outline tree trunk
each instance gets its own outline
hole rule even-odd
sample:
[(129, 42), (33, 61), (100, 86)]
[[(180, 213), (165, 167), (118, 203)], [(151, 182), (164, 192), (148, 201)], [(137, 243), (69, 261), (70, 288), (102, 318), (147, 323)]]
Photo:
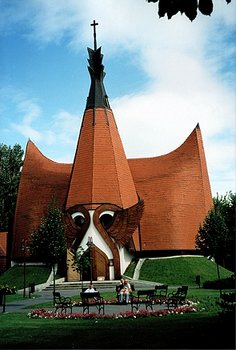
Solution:
[(53, 304), (55, 304), (55, 293), (56, 289), (55, 278), (55, 264), (52, 265), (53, 269)]
[(220, 298), (222, 294), (221, 282), (220, 275), (219, 266), (218, 262), (216, 263), (217, 267), (217, 272), (219, 284)]

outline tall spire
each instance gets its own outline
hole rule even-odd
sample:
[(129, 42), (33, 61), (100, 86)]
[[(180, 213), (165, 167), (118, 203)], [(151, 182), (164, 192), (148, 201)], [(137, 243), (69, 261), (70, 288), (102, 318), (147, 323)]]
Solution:
[(99, 24), (94, 20), (91, 26), (93, 26), (94, 45), (94, 49), (88, 48), (89, 59), (88, 60), (89, 65), (88, 68), (90, 74), (91, 80), (91, 84), (88, 98), (87, 99), (86, 109), (96, 108), (97, 107), (101, 107), (110, 108), (108, 99), (103, 82), (105, 76), (104, 67), (102, 64), (103, 55), (101, 53), (101, 46), (97, 50), (96, 30), (96, 26)]
[(84, 113), (83, 119), (71, 174), (70, 182), (66, 204), (67, 209), (79, 204), (83, 205), (86, 204), (93, 208), (98, 205), (109, 203), (124, 209), (131, 207), (138, 202), (138, 198), (132, 176), (117, 127), (113, 113), (109, 105), (103, 82), (104, 73), (102, 63), (101, 48), (96, 49), (96, 23), (94, 20), (93, 25), (95, 33), (94, 42), (94, 50), (88, 48), (89, 56), (89, 70), (91, 77), (91, 85), (86, 109)]
[(96, 34), (96, 25), (98, 25), (94, 19), (92, 24), (89, 25), (93, 26), (93, 30), (94, 42), (94, 51), (98, 50), (97, 49)]

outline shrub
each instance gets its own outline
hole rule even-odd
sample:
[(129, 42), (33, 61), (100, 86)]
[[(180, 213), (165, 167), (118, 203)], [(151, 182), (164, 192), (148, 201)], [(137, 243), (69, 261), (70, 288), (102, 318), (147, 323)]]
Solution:
[(221, 279), (222, 280), (205, 281), (203, 284), (203, 288), (210, 289), (234, 289), (235, 287), (235, 278), (234, 276), (230, 276), (232, 277)]
[(16, 292), (16, 288), (15, 286), (1, 285), (0, 286), (0, 293), (3, 294), (15, 294)]

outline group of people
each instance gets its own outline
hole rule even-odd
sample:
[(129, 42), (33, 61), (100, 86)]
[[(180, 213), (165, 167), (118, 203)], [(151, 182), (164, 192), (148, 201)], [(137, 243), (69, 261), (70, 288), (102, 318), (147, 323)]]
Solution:
[(130, 285), (127, 279), (121, 279), (120, 281), (120, 285), (117, 286), (118, 301), (119, 303), (123, 303), (124, 302), (128, 304), (129, 300), (130, 293), (132, 292), (131, 286)]

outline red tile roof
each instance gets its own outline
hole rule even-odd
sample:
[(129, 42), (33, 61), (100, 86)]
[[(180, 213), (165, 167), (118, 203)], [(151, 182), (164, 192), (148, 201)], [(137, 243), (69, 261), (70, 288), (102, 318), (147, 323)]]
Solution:
[[(183, 144), (173, 152), (159, 157), (140, 159), (130, 159), (129, 163), (134, 180), (139, 196), (144, 199), (145, 207), (140, 226), (141, 232), (141, 245), (140, 250), (190, 250), (195, 249), (195, 238), (200, 224), (203, 220), (212, 205), (212, 198), (206, 163), (200, 128), (197, 126)], [(139, 247), (138, 242), (138, 237), (136, 236), (136, 247)]]
[(71, 207), (77, 204), (90, 203), (111, 203), (123, 208), (127, 208), (137, 203), (138, 199), (134, 183), (117, 128), (113, 114), (111, 110), (104, 108), (96, 108), (86, 110), (84, 116), (74, 162), (66, 207), (67, 208)]
[(68, 189), (69, 179), (72, 166), (71, 164), (61, 164), (50, 160), (43, 155), (30, 140), (27, 145), (25, 157), (21, 175), (16, 207), (13, 232), (14, 232), (13, 247), (13, 256), (18, 256), (22, 254), (20, 247), (21, 245), (22, 239), (27, 239), (34, 229), (38, 227), (42, 218), (47, 212), (48, 206), (53, 197), (54, 196), (59, 206), (63, 207)]
[[(200, 225), (212, 204), (212, 199), (200, 128), (196, 127), (184, 143), (174, 151), (166, 155), (150, 158), (131, 159), (127, 162), (111, 110), (97, 109), (94, 116), (93, 110), (86, 110), (74, 162), (73, 169), (71, 164), (62, 164), (54, 162), (43, 156), (31, 141), (28, 142), (20, 183), (15, 216), (14, 228), (13, 259), (21, 255), (20, 245), (23, 238), (27, 238), (30, 234), (39, 224), (42, 217), (45, 213), (53, 195), (57, 198), (58, 205), (62, 208), (66, 202), (68, 207), (80, 203), (112, 203), (125, 208), (130, 206), (136, 202), (135, 186), (139, 196), (143, 199), (145, 204), (144, 213), (140, 223), (141, 237), (135, 232), (133, 236), (136, 250), (185, 250), (194, 249), (195, 236)], [(72, 172), (71, 182), (68, 181)], [(95, 121), (95, 126), (91, 121)], [(133, 175), (134, 185), (132, 181)]]

